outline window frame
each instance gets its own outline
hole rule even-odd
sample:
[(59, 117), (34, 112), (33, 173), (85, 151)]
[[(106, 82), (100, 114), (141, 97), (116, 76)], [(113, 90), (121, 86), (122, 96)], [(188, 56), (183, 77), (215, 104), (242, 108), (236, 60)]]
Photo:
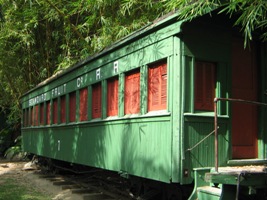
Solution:
[(40, 103), (40, 123), (39, 121), (40, 125), (44, 125), (45, 121), (44, 117), (44, 113), (45, 109), (44, 102)]
[(50, 125), (51, 123), (51, 101), (49, 100), (47, 101), (46, 102), (46, 110), (45, 108), (46, 116), (45, 123), (46, 125)]
[(194, 71), (194, 109), (195, 111), (206, 112), (213, 112), (214, 110), (214, 100), (216, 92), (216, 80), (217, 82), (216, 72), (217, 64), (213, 62), (207, 61), (197, 60), (196, 62), (195, 60)]
[(52, 102), (53, 107), (52, 112), (52, 124), (58, 124), (58, 98), (55, 98), (52, 100), (53, 104)]
[(102, 118), (102, 84), (103, 83), (99, 82), (92, 85), (92, 98), (91, 96), (92, 102), (91, 108), (92, 110), (92, 119)]
[(82, 121), (87, 121), (88, 119), (88, 98), (89, 94), (88, 87), (85, 87), (79, 90), (79, 98), (80, 102), (79, 111), (79, 120)]
[[(147, 100), (147, 108), (148, 112), (155, 111), (163, 110), (167, 110), (168, 86), (168, 69), (167, 61), (160, 61), (148, 66), (147, 82), (148, 86), (147, 91), (148, 95)], [(152, 92), (156, 90), (157, 94), (155, 94), (155, 92)], [(156, 83), (153, 81), (157, 81), (157, 84), (153, 84)], [(154, 102), (157, 101), (156, 103)]]
[[(118, 116), (119, 110), (119, 105), (118, 107), (119, 101), (119, 78), (120, 77), (117, 76), (107, 79), (107, 99), (106, 97), (107, 102), (106, 107), (107, 107), (106, 112), (107, 110), (107, 117), (116, 116)], [(113, 103), (110, 103), (111, 102)]]
[(76, 91), (72, 91), (74, 92), (70, 92), (69, 95), (69, 106), (68, 104), (69, 112), (69, 120), (70, 124), (72, 122), (76, 122), (76, 108), (77, 110), (76, 103)]
[(66, 112), (67, 114), (66, 109), (66, 97), (67, 96), (63, 95), (61, 96), (60, 97), (60, 123), (66, 123)]
[[(134, 114), (139, 114), (141, 110), (140, 111), (141, 97), (140, 93), (141, 87), (140, 88), (141, 75), (140, 68), (139, 68), (137, 69), (136, 69), (126, 73), (125, 75), (124, 88), (124, 113), (125, 115)], [(135, 83), (136, 81), (137, 78), (138, 84)]]

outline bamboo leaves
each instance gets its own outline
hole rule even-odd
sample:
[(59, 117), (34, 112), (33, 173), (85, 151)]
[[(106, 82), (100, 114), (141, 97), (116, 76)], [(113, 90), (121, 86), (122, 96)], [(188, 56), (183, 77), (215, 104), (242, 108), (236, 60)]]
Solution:
[(244, 43), (245, 47), (247, 45), (248, 41), (253, 39), (253, 32), (256, 30), (261, 32), (261, 38), (266, 41), (267, 35), (266, 31), (267, 25), (267, 0), (197, 0), (199, 1), (191, 0), (165, 0), (166, 4), (166, 8), (171, 11), (172, 10), (177, 9), (180, 15), (180, 18), (187, 19), (192, 19), (201, 15), (209, 13), (215, 9), (220, 9), (220, 13), (225, 13), (231, 18), (235, 16), (237, 18), (234, 25), (242, 27), (242, 31), (245, 38)]
[(12, 115), (16, 118), (20, 115), (19, 106), (19, 99), (21, 95), (55, 72), (68, 67), (80, 60), (96, 52), (101, 50), (116, 40), (126, 35), (160, 15), (163, 11), (160, 1), (155, 0), (130, 2), (117, 0), (78, 0), (74, 1), (62, 0), (0, 0), (0, 80), (1, 84), (0, 91), (0, 106), (12, 108)]

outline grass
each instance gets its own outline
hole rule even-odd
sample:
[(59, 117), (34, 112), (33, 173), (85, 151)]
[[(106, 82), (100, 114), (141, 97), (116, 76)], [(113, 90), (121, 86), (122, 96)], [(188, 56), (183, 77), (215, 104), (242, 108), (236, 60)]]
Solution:
[(35, 189), (29, 186), (24, 183), (21, 183), (17, 180), (13, 178), (2, 178), (0, 182), (0, 200), (48, 200), (52, 199), (50, 198), (46, 195), (39, 192)]

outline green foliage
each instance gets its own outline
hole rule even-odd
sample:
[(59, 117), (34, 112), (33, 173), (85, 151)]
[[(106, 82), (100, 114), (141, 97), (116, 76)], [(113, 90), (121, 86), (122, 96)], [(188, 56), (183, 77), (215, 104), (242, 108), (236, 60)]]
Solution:
[(244, 35), (245, 39), (244, 44), (246, 46), (249, 40), (253, 40), (253, 32), (258, 30), (261, 34), (261, 39), (267, 40), (267, 31), (266, 33), (267, 25), (267, 0), (197, 0), (199, 1), (191, 0), (166, 0), (166, 6), (168, 10), (172, 10), (178, 8), (178, 12), (180, 13), (180, 18), (184, 19), (186, 18), (190, 20), (194, 18), (210, 12), (215, 9), (220, 9), (220, 13), (226, 13), (229, 17), (229, 18), (233, 17), (237, 17), (234, 26), (240, 26)]
[(7, 149), (7, 151), (5, 153), (4, 157), (5, 157), (10, 160), (11, 160), (17, 155), (22, 154), (22, 151), (21, 146), (17, 145), (15, 146), (13, 146)]
[(129, 0), (79, 0), (75, 1), (59, 0), (0, 0), (0, 105), (3, 109), (7, 108), (11, 110), (9, 118), (15, 123), (19, 123), (21, 114), (20, 103), (20, 97), (27, 91), (35, 86), (40, 82), (60, 70), (68, 67), (80, 60), (85, 58), (94, 53), (100, 51), (113, 42), (148, 23), (162, 13), (164, 9), (161, 2), (156, 0), (145, 1)]
[(16, 159), (22, 159), (26, 157), (26, 153), (22, 151), (21, 142), (21, 138), (22, 140), (21, 136), (18, 136), (14, 142), (14, 145), (8, 148), (5, 153), (4, 156), (5, 157), (10, 160), (11, 160), (16, 157), (18, 158)]
[(217, 8), (221, 6), (221, 4), (219, 0), (201, 0), (195, 1), (189, 0), (169, 0), (171, 1), (166, 1), (166, 6), (169, 11), (177, 9), (180, 15), (179, 17), (183, 19), (187, 19), (190, 20), (194, 18), (208, 13)]
[(253, 32), (257, 30), (263, 32), (261, 38), (266, 41), (267, 37), (266, 29), (267, 27), (267, 1), (263, 0), (246, 0), (248, 1), (235, 0), (230, 3), (226, 4), (224, 9), (221, 11), (227, 13), (231, 15), (234, 15), (235, 13), (239, 13), (239, 17), (236, 21), (235, 25), (241, 25), (245, 38), (245, 45), (247, 45), (248, 41), (253, 39)]

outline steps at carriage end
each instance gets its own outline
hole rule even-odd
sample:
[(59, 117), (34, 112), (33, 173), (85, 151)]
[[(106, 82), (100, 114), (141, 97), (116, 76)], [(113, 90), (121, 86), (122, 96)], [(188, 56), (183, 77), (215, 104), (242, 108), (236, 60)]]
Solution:
[(219, 199), (221, 192), (222, 191), (218, 188), (212, 187), (213, 185), (206, 181), (205, 178), (206, 173), (210, 173), (212, 168), (208, 167), (204, 168), (194, 168), (194, 189), (190, 197), (189, 196), (189, 200), (202, 200), (200, 199), (207, 200), (215, 200)]
[(267, 188), (267, 160), (251, 159), (247, 159), (245, 160), (232, 160), (228, 162), (228, 166), (223, 167), (219, 167), (217, 172), (213, 167), (199, 168), (194, 168), (194, 178), (195, 184), (194, 189), (189, 199), (190, 200), (216, 200), (221, 198), (226, 199), (234, 199), (237, 193), (235, 188), (242, 186), (242, 190), (246, 193), (247, 196), (252, 195), (256, 192), (261, 192), (256, 190), (258, 188)]
[(235, 160), (229, 160), (227, 163), (228, 166), (241, 166), (256, 165), (267, 165), (267, 160), (261, 159), (237, 159)]
[(216, 187), (208, 186), (201, 186), (203, 187), (198, 187), (197, 190), (197, 199), (200, 200), (219, 200), (221, 195), (221, 189)]

